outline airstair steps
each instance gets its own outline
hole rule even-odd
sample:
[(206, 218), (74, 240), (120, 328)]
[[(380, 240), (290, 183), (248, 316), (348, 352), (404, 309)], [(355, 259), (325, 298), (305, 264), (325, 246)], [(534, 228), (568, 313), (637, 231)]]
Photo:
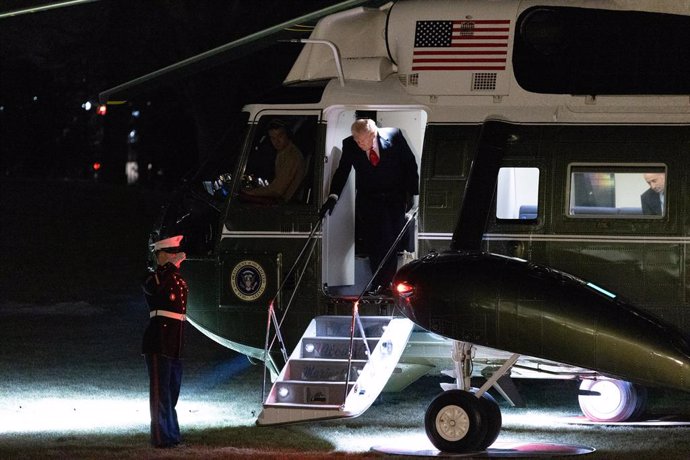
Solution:
[[(351, 316), (320, 316), (313, 319), (274, 384), (267, 397), (257, 421), (258, 425), (270, 425), (336, 418), (354, 417), (362, 414), (378, 396), (393, 372), (405, 348), (414, 325), (407, 319), (403, 318), (365, 316), (360, 318), (365, 337), (362, 337), (360, 329), (356, 326), (353, 342), (353, 359), (348, 362), (352, 321)], [(371, 352), (371, 356), (367, 357), (365, 340)]]
[[(304, 337), (301, 342), (302, 350), (302, 356), (305, 358), (320, 358), (324, 359), (342, 357), (347, 357), (349, 350), (350, 342), (349, 337)], [(366, 360), (366, 349), (364, 345), (364, 340), (360, 337), (355, 337), (353, 347), (353, 359), (362, 359)], [(370, 350), (374, 349), (378, 341), (378, 337), (374, 338), (367, 338), (367, 342)]]

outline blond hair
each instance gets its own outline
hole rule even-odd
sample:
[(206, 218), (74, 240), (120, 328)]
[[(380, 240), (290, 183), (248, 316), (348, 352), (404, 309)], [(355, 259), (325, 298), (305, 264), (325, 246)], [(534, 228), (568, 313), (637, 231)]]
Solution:
[(373, 133), (377, 132), (377, 127), (375, 121), (371, 119), (365, 118), (367, 119), (358, 119), (352, 124), (351, 129), (352, 134), (367, 133)]

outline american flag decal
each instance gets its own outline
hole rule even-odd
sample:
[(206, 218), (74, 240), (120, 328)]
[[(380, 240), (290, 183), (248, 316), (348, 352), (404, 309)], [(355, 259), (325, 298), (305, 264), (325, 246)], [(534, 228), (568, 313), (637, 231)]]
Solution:
[(454, 71), (491, 71), (506, 70), (510, 20), (435, 20), (433, 21), (417, 21), (416, 25), (413, 55), (412, 71), (435, 71), (439, 70)]

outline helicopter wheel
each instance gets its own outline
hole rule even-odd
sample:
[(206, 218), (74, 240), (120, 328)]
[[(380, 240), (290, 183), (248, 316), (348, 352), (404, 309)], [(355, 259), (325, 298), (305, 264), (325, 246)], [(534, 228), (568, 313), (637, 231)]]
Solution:
[(578, 398), (580, 407), (584, 415), (590, 420), (598, 422), (620, 422), (632, 420), (644, 412), (646, 403), (646, 389), (635, 385), (630, 382), (612, 379), (584, 379), (579, 388), (588, 394), (581, 394)]
[[(485, 392), (479, 400), (485, 415), (485, 422), (487, 426), (487, 431), (483, 440), (479, 446), (479, 450), (485, 450), (495, 442), (500, 433), (502, 425), (502, 415), (497, 402), (488, 392)], [(470, 391), (475, 392), (479, 389), (474, 388)]]
[(425, 428), (427, 436), (435, 447), (444, 452), (471, 452), (485, 449), (484, 445), (489, 438), (488, 433), (489, 426), (486, 405), (471, 393), (460, 390), (448, 390), (439, 395), (430, 403), (425, 414)]

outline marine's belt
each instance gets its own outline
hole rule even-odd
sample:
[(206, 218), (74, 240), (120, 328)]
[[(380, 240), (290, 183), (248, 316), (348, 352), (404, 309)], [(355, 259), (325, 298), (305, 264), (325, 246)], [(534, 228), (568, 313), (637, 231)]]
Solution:
[(185, 321), (186, 319), (186, 315), (184, 314), (177, 313), (166, 310), (153, 310), (151, 311), (150, 312), (150, 318), (152, 318), (156, 316), (161, 316), (170, 318), (175, 319), (181, 321)]

